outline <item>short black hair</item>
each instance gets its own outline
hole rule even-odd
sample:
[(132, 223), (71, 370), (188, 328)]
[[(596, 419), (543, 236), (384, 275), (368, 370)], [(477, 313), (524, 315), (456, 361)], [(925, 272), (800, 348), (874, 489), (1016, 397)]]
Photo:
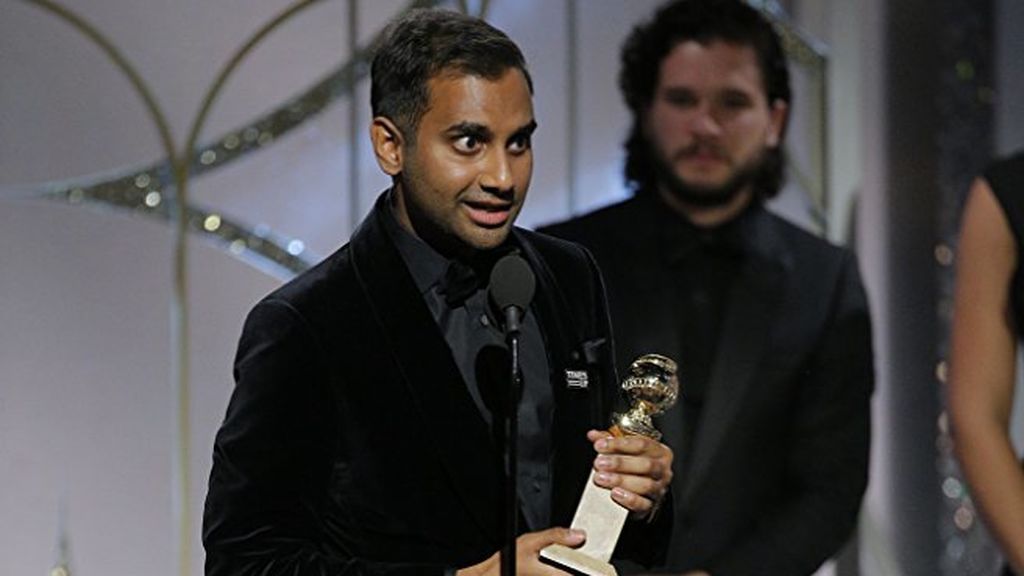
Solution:
[[(756, 54), (766, 96), (769, 103), (780, 101), (790, 105), (792, 97), (788, 64), (778, 35), (768, 20), (757, 10), (741, 0), (674, 0), (660, 7), (651, 20), (634, 28), (622, 49), (619, 85), (627, 105), (633, 114), (633, 126), (624, 146), (626, 150), (625, 176), (627, 183), (637, 190), (654, 188), (656, 172), (650, 158), (650, 146), (643, 134), (642, 121), (652, 102), (659, 79), (661, 63), (678, 44), (692, 40), (705, 45), (716, 40), (752, 47)], [(775, 196), (781, 188), (784, 177), (784, 157), (780, 146), (767, 152), (764, 168), (755, 181), (755, 194), (763, 199)]]
[(387, 117), (402, 131), (407, 141), (414, 141), (418, 125), (429, 104), (428, 80), (448, 71), (496, 80), (513, 67), (523, 73), (532, 94), (533, 86), (522, 51), (506, 34), (482, 20), (454, 11), (439, 9), (414, 9), (400, 16), (388, 26), (376, 48), (371, 67), (371, 109), (373, 115)]

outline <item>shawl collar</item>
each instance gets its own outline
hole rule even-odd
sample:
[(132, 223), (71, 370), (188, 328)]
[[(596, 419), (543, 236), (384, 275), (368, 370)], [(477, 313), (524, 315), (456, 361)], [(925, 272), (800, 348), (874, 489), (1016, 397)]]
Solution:
[[(532, 308), (537, 316), (546, 347), (550, 372), (549, 381), (553, 387), (555, 410), (553, 425), (550, 433), (551, 451), (552, 510), (551, 517), (553, 525), (567, 525), (571, 520), (594, 456), (592, 450), (580, 444), (589, 444), (585, 436), (587, 429), (607, 427), (607, 405), (602, 384), (606, 378), (614, 379), (614, 372), (597, 374), (593, 370), (602, 364), (597, 360), (588, 356), (588, 346), (600, 347), (610, 354), (612, 342), (586, 341), (587, 336), (574, 314), (588, 314), (592, 311), (581, 311), (567, 300), (567, 286), (560, 285), (554, 272), (522, 230), (514, 230), (515, 238), (537, 279), (537, 289)], [(587, 390), (570, 390), (565, 383), (565, 369), (586, 369), (596, 379)]]
[(351, 242), (353, 268), (358, 283), (369, 306), (369, 313), (382, 331), (408, 392), (418, 406), (423, 417), (423, 433), (418, 439), (436, 451), (469, 515), (476, 519), (481, 529), (495, 537), (500, 537), (500, 524), (495, 523), (491, 507), (496, 505), (501, 471), (499, 454), (491, 441), (490, 430), (474, 403), (447, 344), (395, 246), (385, 231), (384, 212), (387, 193), (379, 197), (373, 210), (354, 233)]

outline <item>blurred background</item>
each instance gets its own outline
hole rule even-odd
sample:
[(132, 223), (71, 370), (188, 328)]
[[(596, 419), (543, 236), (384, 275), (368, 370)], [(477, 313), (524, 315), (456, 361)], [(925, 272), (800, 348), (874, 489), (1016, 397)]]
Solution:
[[(0, 575), (44, 574), (61, 565), (77, 576), (202, 574), (200, 522), (213, 438), (232, 390), (231, 363), (244, 315), (261, 296), (342, 244), (388, 182), (376, 167), (368, 143), (367, 49), (386, 21), (411, 5), (407, 0), (176, 0), (2, 0), (0, 15)], [(751, 0), (779, 24), (795, 71), (796, 105), (788, 136), (789, 185), (771, 207), (804, 227), (857, 250), (873, 310), (877, 377), (871, 481), (858, 535), (842, 558), (822, 568), (822, 575), (995, 574), (998, 557), (982, 527), (952, 457), (945, 413), (945, 356), (959, 213), (970, 180), (993, 157), (1024, 146), (1024, 0)], [(624, 198), (621, 145), (630, 121), (616, 84), (619, 48), (630, 28), (650, 15), (660, 0), (497, 0), (469, 2), (423, 2), (481, 14), (523, 47), (536, 85), (535, 174), (520, 223), (529, 228)], [(186, 188), (189, 210), (176, 214), (178, 190)], [(220, 76), (235, 55), (237, 66)]]

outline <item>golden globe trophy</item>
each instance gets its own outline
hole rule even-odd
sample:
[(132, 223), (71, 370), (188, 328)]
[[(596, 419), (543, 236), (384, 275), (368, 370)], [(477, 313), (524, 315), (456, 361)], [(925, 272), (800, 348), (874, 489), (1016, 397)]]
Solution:
[[(617, 575), (609, 561), (630, 511), (611, 499), (610, 490), (595, 484), (593, 469), (570, 527), (586, 531), (586, 543), (578, 549), (556, 544), (544, 548), (539, 555), (549, 562), (572, 572), (590, 575)], [(609, 430), (614, 436), (641, 435), (660, 441), (661, 435), (655, 428), (651, 417), (665, 411), (675, 403), (679, 390), (676, 363), (669, 358), (656, 354), (646, 354), (633, 361), (621, 386), (632, 407), (626, 414), (613, 414), (613, 424)]]

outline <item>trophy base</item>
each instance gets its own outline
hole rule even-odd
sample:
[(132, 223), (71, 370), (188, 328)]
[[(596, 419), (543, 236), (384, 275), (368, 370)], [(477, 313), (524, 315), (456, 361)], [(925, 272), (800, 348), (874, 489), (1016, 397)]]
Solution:
[(617, 572), (612, 565), (594, 558), (577, 550), (557, 544), (553, 544), (543, 549), (540, 553), (540, 557), (561, 568), (567, 569), (573, 573), (591, 576), (617, 576)]
[(596, 576), (601, 575), (615, 576), (616, 572), (609, 562), (628, 515), (629, 511), (611, 499), (610, 490), (597, 486), (594, 482), (594, 470), (590, 476), (570, 527), (586, 532), (586, 542), (579, 548), (569, 548), (561, 545), (553, 544), (541, 550), (540, 556), (554, 564), (571, 570), (577, 573)]

